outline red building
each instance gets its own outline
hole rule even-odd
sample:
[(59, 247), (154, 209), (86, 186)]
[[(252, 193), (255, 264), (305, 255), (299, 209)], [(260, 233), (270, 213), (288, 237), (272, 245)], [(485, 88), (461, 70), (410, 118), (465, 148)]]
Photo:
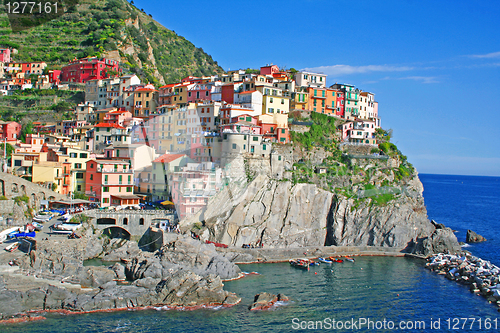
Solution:
[(268, 65), (260, 68), (260, 74), (263, 75), (274, 75), (272, 74), (277, 73), (280, 71), (278, 66), (276, 65)]
[(221, 99), (227, 103), (231, 104), (234, 103), (234, 84), (232, 83), (228, 84), (226, 84), (221, 86)]
[(6, 139), (8, 141), (15, 141), (20, 138), (21, 130), (21, 125), (18, 123), (13, 121), (9, 122), (0, 121), (0, 139), (2, 140)]
[(84, 83), (90, 80), (99, 80), (114, 76), (110, 72), (112, 71), (118, 74), (120, 72), (119, 63), (113, 60), (93, 57), (94, 58), (75, 59), (67, 65), (63, 67), (60, 78), (61, 82), (67, 82)]
[(49, 79), (49, 83), (58, 85), (60, 82), (61, 70), (49, 70), (47, 76), (48, 74)]
[(11, 61), (11, 50), (9, 49), (0, 49), (0, 62), (5, 63), (10, 63)]

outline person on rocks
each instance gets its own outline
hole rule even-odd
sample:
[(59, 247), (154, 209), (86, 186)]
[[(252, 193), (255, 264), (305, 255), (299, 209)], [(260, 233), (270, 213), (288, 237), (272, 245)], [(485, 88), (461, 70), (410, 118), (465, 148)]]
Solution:
[(34, 265), (36, 261), (36, 250), (31, 250), (29, 256), (30, 254), (30, 266), (33, 267), (34, 267)]

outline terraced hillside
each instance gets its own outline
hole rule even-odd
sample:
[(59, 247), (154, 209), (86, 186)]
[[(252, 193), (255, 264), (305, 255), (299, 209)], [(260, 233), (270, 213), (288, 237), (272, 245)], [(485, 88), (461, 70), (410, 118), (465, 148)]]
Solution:
[[(58, 68), (72, 59), (90, 56), (104, 56), (121, 61), (124, 70), (137, 73), (143, 80), (158, 84), (172, 82), (188, 75), (200, 76), (222, 73), (223, 69), (210, 56), (187, 40), (161, 25), (144, 12), (124, 0), (80, 0), (78, 5), (68, 8), (66, 14), (40, 26), (18, 32), (12, 32), (5, 9), (1, 9), (0, 22), (0, 47), (13, 47), (18, 51), (14, 56), (14, 61), (45, 61), (53, 68)], [(1, 3), (0, 8), (5, 6)]]

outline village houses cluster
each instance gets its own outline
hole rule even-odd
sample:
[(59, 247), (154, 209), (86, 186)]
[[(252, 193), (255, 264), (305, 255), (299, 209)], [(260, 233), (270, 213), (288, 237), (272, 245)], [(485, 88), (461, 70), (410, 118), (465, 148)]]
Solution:
[(135, 74), (122, 74), (117, 61), (101, 58), (76, 59), (59, 70), (46, 70), (47, 63), (17, 63), (10, 60), (10, 49), (0, 50), (1, 69), (0, 78), (0, 92), (7, 95), (18, 89), (71, 89), (72, 85), (78, 85), (85, 93), (85, 102), (76, 106), (73, 119), (50, 124), (34, 122), (35, 133), (27, 135), (25, 143), (19, 141), (21, 125), (13, 121), (0, 123), (0, 137), (15, 147), (9, 165), (4, 165), (4, 170), (67, 195), (80, 193), (101, 207), (137, 205), (141, 202), (174, 201), (180, 218), (192, 215), (205, 206), (209, 198), (226, 185), (224, 174), (225, 158), (235, 154), (272, 158), (273, 145), (290, 143), (289, 113), (307, 110), (346, 120), (338, 129), (341, 140), (353, 144), (376, 145), (375, 130), (380, 127), (377, 104), (372, 93), (363, 91), (350, 84), (334, 84), (327, 87), (325, 74), (281, 69), (275, 65), (262, 66), (259, 70), (237, 70), (209, 77), (187, 77), (178, 82), (156, 87), (151, 84), (143, 84)]

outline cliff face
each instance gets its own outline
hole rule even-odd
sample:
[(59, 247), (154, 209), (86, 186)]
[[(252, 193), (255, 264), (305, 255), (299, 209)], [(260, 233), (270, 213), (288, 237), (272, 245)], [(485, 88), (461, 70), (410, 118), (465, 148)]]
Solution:
[(407, 185), (402, 193), (396, 196), (394, 200), (382, 206), (374, 205), (372, 199), (364, 199), (357, 208), (354, 199), (338, 199), (332, 208), (332, 213), (329, 217), (328, 227), (325, 245), (365, 245), (386, 246), (404, 248), (413, 240), (431, 235), (435, 228), (427, 218), (427, 213), (422, 195), (423, 187), (416, 174)]
[(339, 245), (346, 246), (384, 246), (404, 248), (413, 240), (430, 235), (436, 228), (428, 221), (421, 194), (423, 187), (416, 176), (411, 182), (412, 186), (390, 203), (384, 206), (375, 206), (368, 198), (358, 204), (355, 199), (349, 199), (321, 189), (314, 184), (293, 184), (289, 181), (271, 179), (263, 175), (258, 175), (245, 190), (239, 192), (234, 188), (226, 188), (210, 201), (208, 209), (200, 216), (205, 222), (206, 227), (202, 236), (210, 240), (240, 247), (244, 244), (258, 244), (262, 241), (265, 247), (282, 247)]

